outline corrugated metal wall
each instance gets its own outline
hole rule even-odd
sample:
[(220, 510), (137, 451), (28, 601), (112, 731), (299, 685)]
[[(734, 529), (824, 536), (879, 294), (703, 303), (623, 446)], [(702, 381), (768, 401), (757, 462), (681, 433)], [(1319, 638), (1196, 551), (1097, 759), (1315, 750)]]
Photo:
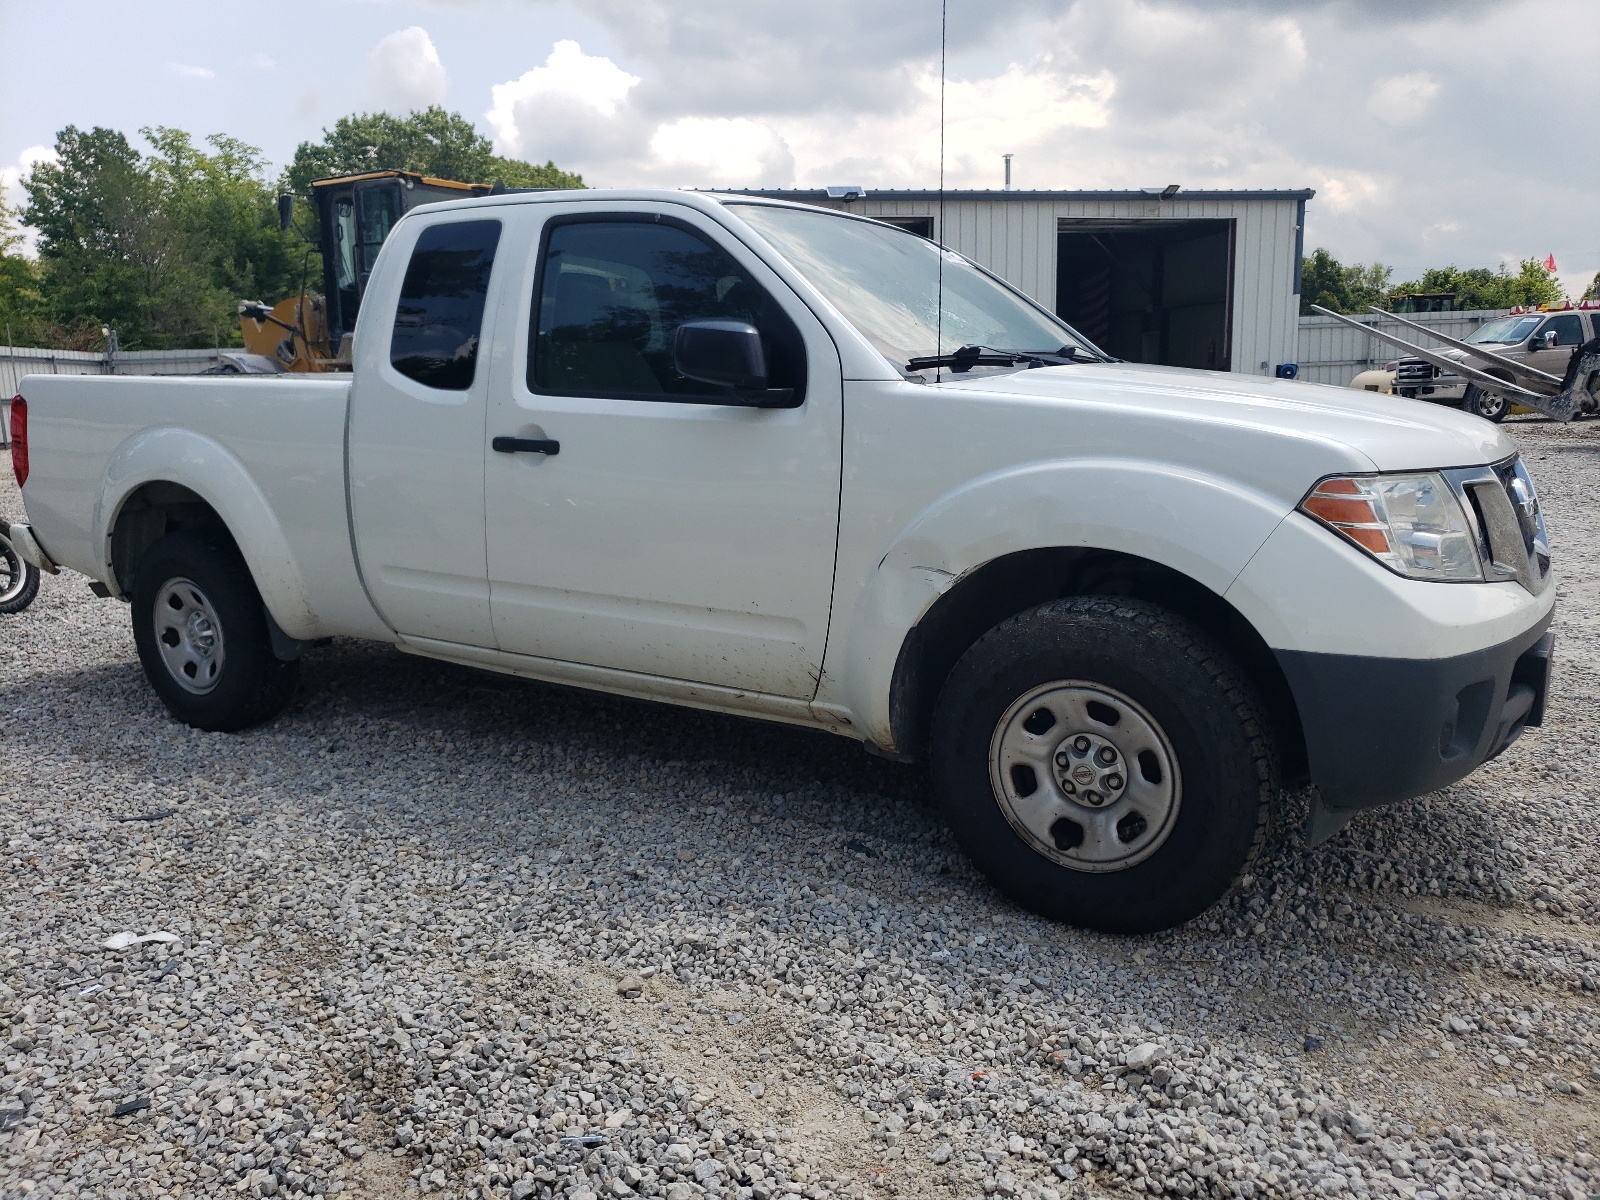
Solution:
[[(1057, 231), (1062, 220), (1111, 219), (1144, 221), (1218, 219), (1235, 221), (1234, 278), (1231, 358), (1234, 371), (1271, 374), (1277, 364), (1296, 361), (1298, 298), (1294, 291), (1300, 201), (1279, 196), (1214, 198), (1196, 197), (1095, 199), (1064, 197), (1043, 199), (1031, 197), (964, 199), (957, 193), (946, 196), (945, 206), (946, 236), (940, 240), (991, 270), (1051, 310), (1056, 306)], [(806, 200), (870, 217), (929, 217), (938, 220), (937, 199), (896, 199), (870, 193), (852, 202)]]
[[(1405, 353), (1378, 338), (1357, 331), (1329, 317), (1312, 315), (1299, 318), (1299, 379), (1345, 387), (1357, 373), (1401, 357)], [(1463, 338), (1489, 320), (1504, 315), (1502, 310), (1407, 314), (1408, 320), (1458, 339)], [(1438, 345), (1426, 336), (1407, 329), (1397, 321), (1370, 314), (1351, 316), (1363, 324), (1381, 328), (1422, 346), (1433, 347)]]

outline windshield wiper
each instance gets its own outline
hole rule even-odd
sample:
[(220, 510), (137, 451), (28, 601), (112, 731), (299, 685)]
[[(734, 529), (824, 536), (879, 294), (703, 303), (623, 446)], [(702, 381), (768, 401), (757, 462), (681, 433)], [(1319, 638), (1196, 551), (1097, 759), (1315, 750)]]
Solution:
[(1003, 352), (1012, 354), (1032, 365), (1059, 365), (1078, 362), (1095, 361), (1091, 358), (1080, 356), (1077, 348), (1065, 345), (1055, 350), (1013, 350)]
[(976, 366), (1011, 366), (1017, 364), (1016, 356), (1009, 353), (990, 351), (978, 345), (966, 345), (949, 354), (915, 357), (907, 360), (906, 369), (912, 371), (949, 366), (954, 373), (962, 373)]
[(963, 373), (977, 366), (1013, 366), (1024, 364), (1033, 367), (1064, 364), (1079, 361), (1073, 348), (1064, 346), (1053, 351), (1001, 350), (981, 345), (965, 345), (948, 354), (910, 358), (906, 364), (906, 370), (915, 371), (948, 366), (953, 373)]

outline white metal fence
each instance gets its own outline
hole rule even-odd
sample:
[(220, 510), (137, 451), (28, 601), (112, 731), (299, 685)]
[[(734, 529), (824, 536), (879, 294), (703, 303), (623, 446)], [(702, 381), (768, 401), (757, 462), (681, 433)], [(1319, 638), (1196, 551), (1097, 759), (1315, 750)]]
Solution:
[[(1404, 352), (1374, 336), (1360, 332), (1329, 317), (1312, 315), (1299, 317), (1298, 349), (1299, 379), (1346, 387), (1357, 373), (1372, 367), (1379, 367), (1402, 356)], [(1452, 337), (1463, 338), (1486, 322), (1504, 314), (1501, 310), (1406, 314), (1407, 320)], [(1374, 325), (1425, 347), (1433, 347), (1439, 344), (1390, 318), (1369, 313), (1364, 315), (1351, 314), (1352, 318), (1368, 326)]]
[(216, 350), (119, 351), (114, 354), (22, 347), (0, 346), (0, 446), (10, 445), (9, 400), (17, 391), (21, 377), (34, 374), (97, 375), (103, 374), (154, 375), (198, 374), (214, 366), (219, 358)]

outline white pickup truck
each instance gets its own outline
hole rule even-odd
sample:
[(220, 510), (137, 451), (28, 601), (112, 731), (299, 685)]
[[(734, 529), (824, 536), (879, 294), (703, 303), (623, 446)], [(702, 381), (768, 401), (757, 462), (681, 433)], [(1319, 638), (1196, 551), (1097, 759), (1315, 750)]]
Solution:
[(875, 221), (768, 200), (659, 191), (584, 191), (486, 197), (419, 208), (399, 222), (380, 255), (358, 321), (352, 375), (225, 379), (27, 377), (15, 402), (16, 466), (28, 515), (11, 539), (35, 563), (83, 572), (98, 593), (131, 601), (133, 632), (147, 679), (176, 718), (207, 730), (237, 730), (271, 718), (292, 699), (301, 652), (330, 635), (379, 640), (411, 653), (523, 676), (830, 730), (893, 758), (925, 760), (955, 834), (1000, 890), (1037, 912), (1109, 931), (1157, 930), (1196, 916), (1223, 895), (1253, 853), (1281, 784), (1315, 783), (1309, 837), (1326, 838), (1358, 809), (1425, 793), (1464, 776), (1543, 718), (1554, 594), (1546, 534), (1532, 483), (1508, 437), (1475, 416), (1332, 387), (1118, 363), (998, 278), (916, 235)]

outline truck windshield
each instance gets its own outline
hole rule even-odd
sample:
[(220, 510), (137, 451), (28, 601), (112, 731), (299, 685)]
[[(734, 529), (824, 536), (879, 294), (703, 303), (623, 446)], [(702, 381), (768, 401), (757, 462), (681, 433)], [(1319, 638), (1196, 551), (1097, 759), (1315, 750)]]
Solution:
[[(892, 362), (905, 370), (912, 359), (949, 354), (966, 346), (1001, 352), (1025, 351), (1102, 359), (1104, 355), (1072, 329), (957, 254), (943, 250), (920, 235), (878, 223), (799, 208), (739, 204), (738, 214), (763, 235)], [(943, 253), (943, 325), (939, 321), (939, 254)]]
[(1500, 318), (1486, 324), (1461, 340), (1473, 343), (1492, 344), (1511, 344), (1521, 342), (1533, 329), (1540, 319), (1537, 315), (1519, 315)]

